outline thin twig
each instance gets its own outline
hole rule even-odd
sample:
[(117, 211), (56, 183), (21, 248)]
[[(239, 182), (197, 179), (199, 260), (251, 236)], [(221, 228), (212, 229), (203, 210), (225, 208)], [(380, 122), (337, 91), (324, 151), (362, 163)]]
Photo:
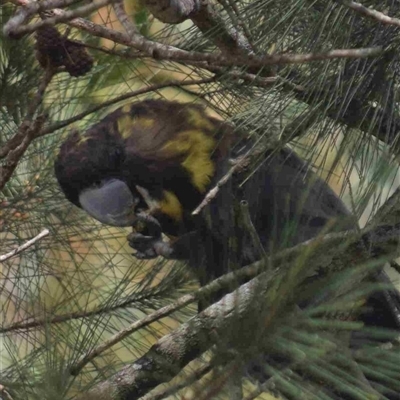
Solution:
[(192, 215), (198, 215), (202, 210), (205, 207), (217, 196), (219, 192), (221, 187), (225, 185), (237, 171), (247, 166), (251, 160), (251, 158), (255, 156), (255, 153), (257, 153), (257, 157), (260, 153), (259, 151), (255, 152), (250, 149), (246, 154), (234, 160), (233, 161), (234, 165), (230, 169), (216, 184), (213, 188), (209, 190), (200, 204), (196, 208), (192, 213)]
[[(28, 1), (23, 5), (23, 9), (27, 10), (28, 14), (32, 16), (37, 13), (50, 10), (57, 8), (63, 8), (72, 5), (82, 0), (43, 0), (39, 2)], [(17, 5), (22, 5), (11, 0), (9, 1)]]
[[(279, 76), (265, 77), (239, 70), (226, 69), (226, 68), (210, 64), (206, 62), (192, 62), (189, 64), (194, 67), (206, 70), (216, 74), (219, 76), (229, 77), (236, 80), (242, 80), (258, 87), (272, 87), (274, 84), (279, 83), (286, 86), (290, 89), (300, 92), (306, 91), (305, 87), (296, 84), (286, 79)], [(76, 42), (78, 44), (87, 48), (126, 59), (131, 59), (146, 58), (147, 55), (139, 52), (135, 53), (118, 50), (109, 49), (104, 47), (100, 47), (86, 43)]]
[(352, 9), (357, 12), (367, 17), (369, 17), (383, 24), (388, 25), (392, 25), (400, 27), (400, 19), (390, 17), (385, 14), (374, 9), (370, 8), (364, 6), (360, 3), (349, 0), (336, 0), (340, 3), (347, 7)]
[[(232, 0), (228, 0), (229, 4), (232, 8), (234, 12), (234, 15), (230, 18), (241, 27), (245, 35), (247, 40), (255, 53), (256, 50), (256, 46), (252, 41), (252, 36), (253, 36), (250, 31), (246, 24), (243, 22), (243, 18), (240, 16), (240, 12), (235, 1)], [(224, 3), (226, 1), (225, 0), (222, 2)]]
[[(160, 309), (131, 325), (131, 333), (138, 329), (147, 325), (161, 318), (165, 317), (191, 303), (201, 298), (219, 290), (223, 287), (228, 286), (237, 281), (238, 277), (254, 277), (260, 270), (249, 267), (245, 267), (237, 271), (226, 274), (199, 289), (191, 295), (185, 295), (181, 297), (173, 303)], [(60, 323), (75, 319), (86, 318), (96, 315), (102, 314), (130, 305), (133, 301), (123, 302), (112, 307), (102, 307), (89, 311), (79, 312), (56, 316), (49, 318), (44, 318), (27, 321), (23, 321), (7, 326), (0, 327), (0, 333), (4, 333), (18, 330), (34, 328), (48, 324)]]
[(35, 14), (39, 14), (44, 12), (55, 8), (66, 7), (75, 3), (79, 2), (81, 0), (45, 0), (38, 2), (27, 1), (24, 5), (18, 3), (13, 0), (9, 0), (17, 5), (23, 5), (16, 13), (7, 23), (4, 28), (4, 33), (16, 37), (19, 35), (14, 33), (14, 32), (18, 30), (20, 26), (26, 24), (28, 20), (32, 18)]
[(0, 333), (14, 332), (14, 331), (31, 329), (45, 326), (47, 324), (56, 324), (78, 319), (87, 318), (92, 317), (98, 315), (103, 315), (110, 312), (133, 305), (131, 304), (138, 300), (135, 299), (122, 302), (112, 306), (100, 306), (92, 310), (88, 311), (87, 310), (83, 311), (74, 312), (50, 317), (32, 318), (28, 320), (20, 321), (7, 326), (0, 327)]
[(39, 233), (39, 234), (22, 245), (17, 247), (17, 248), (5, 254), (0, 256), (0, 262), (3, 262), (24, 251), (35, 244), (37, 242), (43, 238), (49, 235), (49, 231), (48, 229), (44, 229), (43, 231)]
[(259, 236), (257, 232), (251, 219), (251, 218), (247, 200), (241, 200), (240, 205), (241, 215), (243, 220), (244, 226), (250, 235), (253, 243), (256, 247), (260, 257), (264, 258), (267, 257), (267, 253), (266, 253)]
[(0, 393), (2, 398), (4, 398), (4, 400), (13, 400), (13, 398), (3, 385), (0, 384)]
[(220, 188), (226, 184), (230, 179), (235, 172), (239, 169), (239, 163), (237, 163), (222, 177), (212, 189), (210, 189), (202, 201), (199, 205), (192, 213), (192, 215), (198, 215), (202, 210), (205, 207), (218, 195)]

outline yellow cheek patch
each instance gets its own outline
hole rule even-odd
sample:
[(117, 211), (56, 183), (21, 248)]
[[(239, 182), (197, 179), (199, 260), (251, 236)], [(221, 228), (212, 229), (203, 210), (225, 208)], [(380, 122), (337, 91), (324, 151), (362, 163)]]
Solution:
[(181, 221), (183, 217), (183, 209), (181, 204), (175, 194), (169, 191), (163, 191), (163, 199), (159, 203), (159, 209), (163, 214), (167, 215), (176, 221)]
[(201, 130), (188, 130), (179, 133), (174, 139), (170, 141), (163, 147), (162, 151), (166, 156), (177, 155), (185, 156), (181, 166), (188, 171), (193, 184), (200, 192), (204, 192), (209, 184), (215, 171), (215, 166), (211, 158), (211, 156), (216, 144), (215, 139)]

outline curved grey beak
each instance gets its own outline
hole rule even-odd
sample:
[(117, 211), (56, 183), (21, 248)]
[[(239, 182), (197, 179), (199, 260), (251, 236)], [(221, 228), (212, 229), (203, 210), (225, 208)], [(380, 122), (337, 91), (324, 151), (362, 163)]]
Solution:
[(126, 183), (117, 179), (111, 179), (101, 183), (101, 185), (86, 189), (80, 194), (79, 199), (81, 205), (84, 210), (94, 218), (105, 224), (122, 227), (131, 226), (136, 219), (135, 210), (135, 206), (139, 203), (139, 199), (132, 194)]

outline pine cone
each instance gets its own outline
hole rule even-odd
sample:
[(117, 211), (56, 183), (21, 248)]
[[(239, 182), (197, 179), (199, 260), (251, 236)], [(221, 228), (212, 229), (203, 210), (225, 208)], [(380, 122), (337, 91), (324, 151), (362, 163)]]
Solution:
[(76, 43), (66, 39), (66, 45), (65, 43), (66, 51), (66, 55), (64, 60), (64, 64), (66, 69), (70, 75), (75, 77), (84, 75), (92, 69), (93, 63), (93, 58), (89, 55), (84, 47)]
[(62, 65), (65, 58), (66, 51), (65, 48), (65, 43), (66, 39), (62, 37), (56, 28), (52, 26), (45, 26), (40, 28), (36, 32), (36, 56), (40, 64), (43, 68), (47, 68), (49, 66), (58, 67)]

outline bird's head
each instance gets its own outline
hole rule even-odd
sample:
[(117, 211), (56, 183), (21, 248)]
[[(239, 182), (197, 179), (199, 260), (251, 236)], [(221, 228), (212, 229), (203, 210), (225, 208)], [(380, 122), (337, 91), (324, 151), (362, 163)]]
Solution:
[(167, 231), (174, 235), (175, 227), (181, 223), (200, 202), (214, 177), (219, 158), (223, 158), (223, 136), (220, 122), (208, 116), (201, 107), (158, 100), (151, 100), (126, 105), (109, 114), (82, 134), (76, 131), (71, 134), (62, 145), (55, 163), (55, 172), (59, 183), (68, 200), (82, 208), (93, 217), (103, 223), (116, 226), (132, 226), (138, 212), (146, 211), (162, 219)]
[(121, 172), (125, 157), (123, 143), (117, 132), (108, 124), (100, 124), (91, 128), (83, 135), (78, 131), (74, 130), (62, 145), (55, 163), (55, 173), (61, 188), (69, 201), (85, 210), (88, 214), (103, 223), (115, 226), (130, 226), (135, 218), (135, 210), (141, 202), (140, 195), (135, 189), (132, 190), (122, 178)]

